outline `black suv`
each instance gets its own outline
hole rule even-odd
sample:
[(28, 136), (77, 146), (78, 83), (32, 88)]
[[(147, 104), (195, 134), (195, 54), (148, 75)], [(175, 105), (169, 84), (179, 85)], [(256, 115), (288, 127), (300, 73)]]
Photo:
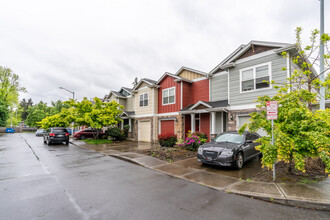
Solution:
[(67, 130), (68, 129), (62, 128), (48, 128), (44, 133), (43, 140), (44, 138), (44, 143), (46, 143), (49, 145), (53, 143), (61, 143), (65, 142), (66, 145), (70, 144), (69, 143), (69, 134)]

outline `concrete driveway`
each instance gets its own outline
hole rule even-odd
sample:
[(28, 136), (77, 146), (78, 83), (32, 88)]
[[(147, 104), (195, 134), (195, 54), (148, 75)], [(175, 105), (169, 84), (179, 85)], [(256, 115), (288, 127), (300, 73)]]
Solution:
[(203, 165), (202, 163), (198, 162), (196, 158), (190, 158), (192, 159), (188, 159), (181, 161), (173, 163), (174, 164), (180, 165), (186, 168), (192, 168), (212, 173), (217, 174), (244, 179), (251, 179), (251, 178), (262, 170), (261, 164), (259, 159), (257, 158), (256, 158), (245, 163), (244, 166), (241, 170), (238, 170), (234, 168), (228, 167), (223, 167), (211, 165)]

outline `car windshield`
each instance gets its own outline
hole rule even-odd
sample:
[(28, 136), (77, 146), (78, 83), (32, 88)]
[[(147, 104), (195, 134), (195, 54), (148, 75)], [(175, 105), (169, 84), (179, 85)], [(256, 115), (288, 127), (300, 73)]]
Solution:
[(218, 142), (223, 142), (238, 143), (242, 143), (243, 139), (243, 135), (231, 133), (224, 133), (226, 134), (222, 134), (216, 137), (213, 141)]

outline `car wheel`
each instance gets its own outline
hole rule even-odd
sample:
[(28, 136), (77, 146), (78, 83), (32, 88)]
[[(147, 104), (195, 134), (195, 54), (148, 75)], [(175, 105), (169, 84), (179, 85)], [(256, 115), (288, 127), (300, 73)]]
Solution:
[(242, 153), (240, 152), (239, 152), (236, 157), (235, 165), (237, 169), (241, 169), (243, 166), (244, 162), (244, 158)]
[(81, 135), (80, 139), (83, 140), (85, 139), (85, 136), (83, 135)]
[(68, 145), (69, 145), (69, 141), (66, 141), (65, 144)]
[(51, 145), (51, 142), (48, 138), (47, 141), (47, 145)]
[(46, 144), (46, 141), (44, 137), (43, 140), (44, 144)]
[(259, 159), (260, 161), (263, 156), (263, 154), (261, 152), (258, 157)]

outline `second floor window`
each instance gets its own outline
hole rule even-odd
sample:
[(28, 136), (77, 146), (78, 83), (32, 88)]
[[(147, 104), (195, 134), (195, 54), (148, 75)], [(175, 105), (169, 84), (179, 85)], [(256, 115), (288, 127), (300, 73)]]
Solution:
[(144, 94), (140, 94), (139, 99), (139, 105), (140, 107), (147, 106), (148, 106), (148, 93), (142, 93)]
[[(252, 91), (260, 89), (270, 88), (270, 84), (268, 83), (271, 79), (271, 63), (266, 63), (264, 64), (263, 64), (241, 70), (240, 69), (241, 88), (241, 92)], [(268, 81), (266, 82), (263, 81)]]
[(163, 105), (174, 104), (175, 102), (175, 87), (171, 87), (173, 88), (164, 89), (162, 92)]

